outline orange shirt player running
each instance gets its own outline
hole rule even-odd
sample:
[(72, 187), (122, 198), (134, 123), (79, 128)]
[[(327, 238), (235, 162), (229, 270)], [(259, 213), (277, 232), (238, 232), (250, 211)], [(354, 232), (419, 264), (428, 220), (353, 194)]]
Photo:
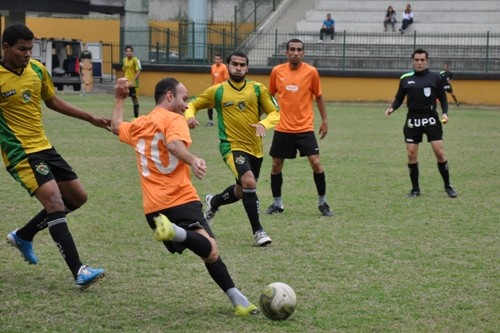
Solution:
[[(189, 165), (181, 162), (174, 156), (169, 153), (165, 143), (176, 140), (184, 141), (188, 148), (192, 142), (187, 124), (183, 115), (167, 111), (157, 105), (150, 113), (138, 118), (132, 122), (122, 122), (119, 129), (119, 137), (121, 141), (133, 147), (137, 155), (137, 164), (141, 176), (140, 180), (143, 194), (143, 205), (145, 214), (160, 211), (164, 209), (180, 205), (188, 202), (200, 200), (190, 180), (190, 172)], [(144, 126), (148, 122), (152, 124), (165, 124), (164, 128), (153, 126)]]
[(276, 126), (276, 130), (287, 133), (298, 133), (314, 131), (314, 121), (313, 96), (321, 96), (322, 93), (319, 74), (314, 67), (306, 63), (302, 62), (298, 68), (292, 72), (288, 63), (281, 64), (273, 68), (270, 78), (269, 90), (271, 94), (277, 96), (281, 110), (287, 110), (284, 112), (280, 112), (280, 120)]

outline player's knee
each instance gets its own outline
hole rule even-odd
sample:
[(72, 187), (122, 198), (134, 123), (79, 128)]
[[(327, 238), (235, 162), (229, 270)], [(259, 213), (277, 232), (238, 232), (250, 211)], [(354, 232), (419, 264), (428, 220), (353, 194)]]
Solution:
[(214, 239), (211, 239), (212, 247), (211, 251), (209, 255), (209, 256), (203, 259), (206, 263), (214, 263), (218, 260), (219, 256), (219, 252), (217, 244)]
[(321, 165), (320, 160), (319, 158), (313, 158), (309, 160), (312, 170), (313, 168), (314, 173), (318, 173), (318, 174), (323, 172), (323, 169)]
[(45, 209), (48, 213), (54, 212), (63, 211), (65, 210), (65, 206), (63, 201), (59, 193), (51, 193), (51, 195), (42, 201), (42, 203)]
[(277, 160), (273, 159), (272, 164), (272, 174), (277, 174), (281, 172), (282, 171), (283, 163), (281, 160)]

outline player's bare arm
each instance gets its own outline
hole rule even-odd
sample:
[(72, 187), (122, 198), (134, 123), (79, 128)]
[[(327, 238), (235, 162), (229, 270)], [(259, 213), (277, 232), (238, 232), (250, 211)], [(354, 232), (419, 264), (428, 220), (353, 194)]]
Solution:
[(319, 129), (320, 139), (323, 139), (328, 133), (328, 122), (327, 117), (326, 106), (323, 98), (322, 95), (316, 98), (316, 101), (320, 115), (322, 119), (322, 124), (321, 124)]
[(191, 166), (195, 175), (198, 179), (202, 179), (205, 175), (206, 171), (206, 162), (196, 156), (190, 152), (183, 141), (178, 140), (174, 140), (167, 143), (168, 151), (180, 160), (185, 163)]
[(111, 129), (112, 133), (118, 135), (119, 131), (119, 127), (123, 120), (123, 114), (124, 102), (128, 95), (128, 86), (129, 86), (127, 78), (121, 78), (117, 80), (114, 88), (115, 96), (115, 103), (111, 123)]
[(81, 109), (76, 107), (61, 99), (56, 96), (55, 95), (52, 99), (45, 101), (46, 106), (51, 109), (62, 114), (82, 120), (86, 121), (98, 127), (108, 129), (111, 123), (110, 119), (105, 117), (95, 116)]

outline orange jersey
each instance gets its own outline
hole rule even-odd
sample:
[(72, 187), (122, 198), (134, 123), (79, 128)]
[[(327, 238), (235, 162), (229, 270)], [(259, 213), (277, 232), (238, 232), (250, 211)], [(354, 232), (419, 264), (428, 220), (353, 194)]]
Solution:
[(149, 114), (139, 117), (132, 122), (123, 122), (119, 128), (119, 137), (121, 141), (129, 145), (135, 150), (137, 165), (139, 172), (143, 197), (143, 206), (145, 214), (151, 213), (190, 202), (200, 200), (190, 179), (190, 167), (169, 153), (167, 146), (168, 142), (178, 140), (183, 141), (188, 148), (192, 142), (186, 120), (183, 116), (160, 107), (155, 107)]
[(290, 70), (288, 62), (274, 67), (270, 76), (269, 90), (271, 94), (277, 96), (278, 102), (280, 109), (280, 120), (276, 126), (276, 130), (288, 133), (298, 133), (314, 131), (314, 119), (313, 96), (317, 97), (322, 95), (320, 79), (318, 71), (311, 65), (304, 63), (296, 70)]
[(227, 67), (225, 64), (220, 64), (218, 67), (216, 64), (212, 64), (214, 65), (211, 65), (212, 85), (218, 84), (223, 82), (229, 79), (229, 75)]

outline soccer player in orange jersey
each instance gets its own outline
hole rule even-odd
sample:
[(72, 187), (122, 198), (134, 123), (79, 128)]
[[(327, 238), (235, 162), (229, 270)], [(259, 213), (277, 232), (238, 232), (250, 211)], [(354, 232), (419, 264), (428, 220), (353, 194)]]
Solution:
[[(214, 63), (211, 67), (212, 85), (215, 85), (223, 82), (229, 79), (229, 73), (226, 65), (222, 61), (222, 57), (219, 53), (214, 56)], [(209, 120), (206, 126), (214, 126), (213, 117), (213, 108), (208, 108), (208, 116)]]
[(192, 154), (188, 148), (192, 143), (187, 122), (183, 115), (187, 107), (188, 93), (186, 87), (173, 78), (165, 78), (159, 81), (155, 88), (156, 107), (148, 114), (140, 117), (131, 122), (123, 122), (123, 106), (128, 94), (128, 80), (123, 78), (118, 80), (115, 86), (115, 104), (111, 125), (112, 132), (118, 136), (121, 141), (131, 146), (135, 152), (143, 196), (143, 206), (146, 219), (157, 240), (162, 241), (169, 252), (181, 254), (185, 249), (189, 249), (203, 260), (211, 277), (226, 294), (234, 306), (234, 313), (238, 316), (246, 316), (257, 313), (258, 309), (237, 289), (227, 269), (218, 252), (218, 247), (213, 234), (203, 215), (201, 202), (191, 181), (190, 167), (197, 178), (202, 179), (206, 172), (206, 162)]
[(313, 171), (313, 176), (318, 195), (318, 208), (323, 216), (333, 216), (332, 212), (326, 201), (326, 186), (325, 173), (320, 161), (318, 144), (314, 132), (314, 113), (312, 99), (315, 98), (322, 120), (319, 130), (320, 139), (324, 139), (328, 132), (328, 127), (326, 107), (322, 95), (319, 73), (314, 67), (302, 62), (304, 54), (304, 43), (298, 39), (291, 39), (287, 44), (286, 54), (288, 58), (288, 62), (274, 67), (270, 76), (269, 92), (277, 97), (280, 110), (280, 120), (276, 126), (270, 151), (272, 159), (271, 186), (274, 202), (267, 210), (267, 214), (281, 213), (284, 211), (281, 190), (283, 182), (282, 171), (285, 159), (295, 159), (298, 151), (301, 156), (307, 156)]

